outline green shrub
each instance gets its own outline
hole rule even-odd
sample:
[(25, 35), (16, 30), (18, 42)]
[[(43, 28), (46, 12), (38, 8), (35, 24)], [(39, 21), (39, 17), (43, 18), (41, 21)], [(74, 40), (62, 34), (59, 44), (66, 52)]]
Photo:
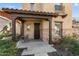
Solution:
[(78, 38), (74, 37), (64, 37), (62, 43), (59, 45), (63, 48), (68, 48), (69, 50), (69, 52), (70, 50), (72, 54), (75, 55), (79, 55), (79, 44), (78, 44), (76, 39)]
[(13, 35), (9, 33), (6, 33), (0, 32), (0, 40), (4, 37), (9, 37)]
[(15, 42), (14, 42), (10, 40), (0, 40), (0, 55), (3, 56), (15, 56), (17, 52), (18, 49), (15, 48), (16, 45)]
[(73, 55), (79, 55), (79, 45), (77, 44), (75, 44), (70, 47), (70, 51), (71, 51)]
[(3, 37), (3, 35), (0, 35), (0, 39), (4, 38)]
[(2, 32), (1, 34), (0, 32), (0, 39), (2, 39), (5, 35), (6, 34)]

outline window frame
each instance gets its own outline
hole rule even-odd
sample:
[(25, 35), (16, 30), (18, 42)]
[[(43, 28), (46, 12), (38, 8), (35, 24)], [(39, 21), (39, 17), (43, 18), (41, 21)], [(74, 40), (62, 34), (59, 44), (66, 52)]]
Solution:
[(30, 3), (30, 10), (33, 11), (34, 11), (34, 7), (35, 3)]
[(56, 3), (55, 6), (55, 11), (57, 12), (61, 12), (62, 10), (62, 3)]
[(63, 32), (62, 34), (63, 30), (62, 27), (63, 29), (63, 22), (61, 21), (56, 21), (54, 22), (56, 27), (56, 23), (60, 23), (61, 25), (60, 24), (61, 28), (58, 35), (62, 37)]

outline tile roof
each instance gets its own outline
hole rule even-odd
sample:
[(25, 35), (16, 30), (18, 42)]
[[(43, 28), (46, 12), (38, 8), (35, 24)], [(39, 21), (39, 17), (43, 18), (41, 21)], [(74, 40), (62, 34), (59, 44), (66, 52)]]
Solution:
[(1, 9), (5, 12), (11, 13), (22, 14), (32, 15), (36, 15), (47, 16), (51, 16), (55, 17), (60, 16), (64, 17), (68, 15), (64, 13), (59, 14), (61, 13), (58, 13), (54, 12), (56, 13), (50, 12), (37, 11), (26, 10), (20, 9), (16, 9), (10, 8), (12, 9), (7, 8), (3, 8)]

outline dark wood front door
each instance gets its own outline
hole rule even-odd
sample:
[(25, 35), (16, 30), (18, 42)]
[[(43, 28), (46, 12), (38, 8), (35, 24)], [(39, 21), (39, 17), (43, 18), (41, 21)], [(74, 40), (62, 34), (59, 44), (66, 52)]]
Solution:
[(34, 39), (40, 39), (40, 23), (34, 23)]

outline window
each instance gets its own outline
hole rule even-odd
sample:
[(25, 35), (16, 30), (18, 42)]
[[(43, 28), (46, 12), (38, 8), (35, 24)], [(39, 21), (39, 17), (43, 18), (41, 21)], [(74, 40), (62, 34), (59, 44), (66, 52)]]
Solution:
[(55, 34), (59, 36), (63, 35), (62, 34), (62, 22), (55, 22)]
[(61, 3), (57, 3), (56, 5), (55, 3), (55, 11), (62, 11), (62, 4)]
[(34, 10), (34, 6), (35, 4), (34, 3), (30, 3), (30, 10), (33, 11)]
[(55, 5), (61, 5), (61, 3), (55, 3)]

